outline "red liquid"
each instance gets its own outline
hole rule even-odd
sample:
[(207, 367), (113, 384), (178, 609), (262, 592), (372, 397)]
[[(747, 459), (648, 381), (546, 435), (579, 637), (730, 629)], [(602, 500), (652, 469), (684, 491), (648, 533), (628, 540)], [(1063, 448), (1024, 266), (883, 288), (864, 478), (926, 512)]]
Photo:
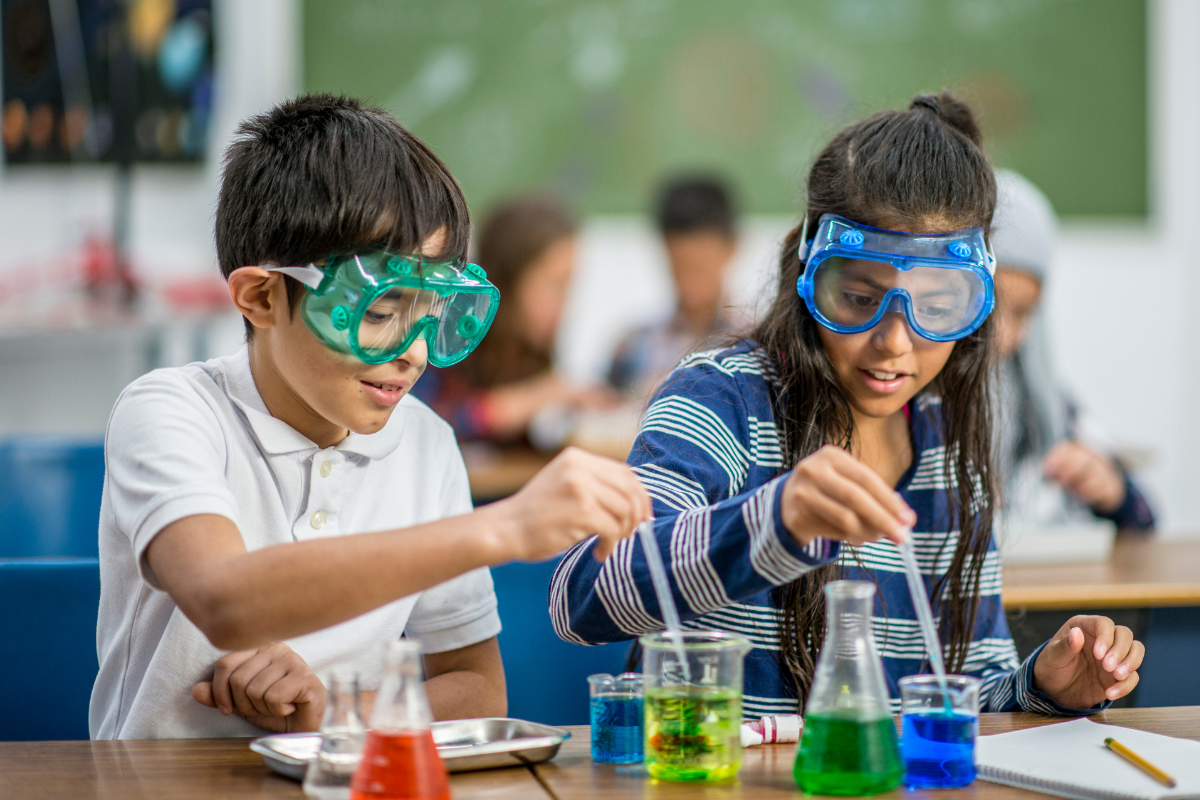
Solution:
[(367, 735), (360, 765), (351, 783), (351, 800), (450, 800), (447, 772), (438, 754), (430, 731), (394, 733), (371, 730)]

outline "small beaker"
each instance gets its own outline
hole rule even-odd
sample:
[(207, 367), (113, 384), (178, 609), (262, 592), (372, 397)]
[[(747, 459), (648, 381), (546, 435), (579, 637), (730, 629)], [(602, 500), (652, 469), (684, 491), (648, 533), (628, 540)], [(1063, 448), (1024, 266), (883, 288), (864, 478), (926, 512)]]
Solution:
[(365, 733), (359, 710), (359, 691), (357, 674), (335, 671), (328, 676), (327, 705), (320, 729), (321, 745), (317, 757), (308, 764), (303, 784), (305, 796), (314, 800), (349, 800), (350, 784), (359, 764)]
[(704, 780), (715, 781), (731, 778), (738, 772), (742, 758), (740, 727), (742, 717), (743, 659), (752, 647), (746, 639), (718, 631), (685, 631), (678, 637), (662, 632), (640, 637), (644, 655), (645, 760), (647, 771), (652, 777), (680, 781)]
[(834, 581), (825, 585), (826, 613), (826, 633), (805, 708), (803, 733), (795, 764), (795, 780), (806, 794), (873, 795), (889, 790), (901, 783), (903, 771), (882, 663), (873, 639), (872, 622), (875, 585), (861, 581)]
[(643, 761), (643, 676), (639, 673), (626, 672), (616, 676), (605, 673), (589, 675), (591, 739), (592, 760), (599, 763), (637, 763)]
[(420, 648), (416, 642), (406, 639), (388, 643), (384, 676), (373, 707), (361, 760), (351, 784), (351, 800), (450, 800), (448, 775), (432, 737), (431, 726), (432, 716), (423, 686)]
[(949, 788), (965, 786), (975, 780), (975, 742), (977, 737), (981, 680), (972, 676), (946, 675), (948, 693), (944, 692), (935, 675), (914, 675), (899, 680), (902, 704), (902, 724), (901, 751), (905, 766), (905, 784), (910, 788)]

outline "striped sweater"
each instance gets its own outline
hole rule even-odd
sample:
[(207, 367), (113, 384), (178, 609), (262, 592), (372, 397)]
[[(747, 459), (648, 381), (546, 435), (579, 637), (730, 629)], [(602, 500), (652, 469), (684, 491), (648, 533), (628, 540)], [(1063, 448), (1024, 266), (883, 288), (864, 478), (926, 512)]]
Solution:
[[(814, 567), (837, 561), (845, 578), (874, 581), (878, 585), (873, 626), (894, 708), (898, 708), (898, 679), (925, 671), (927, 658), (897, 549), (887, 541), (852, 547), (818, 538), (803, 548), (787, 532), (781, 519), (780, 486), (791, 473), (785, 472), (771, 400), (779, 391), (778, 380), (764, 352), (752, 342), (686, 357), (650, 404), (629, 461), (654, 500), (656, 534), (685, 629), (717, 629), (746, 637), (754, 647), (745, 662), (744, 713), (747, 717), (798, 712), (796, 693), (780, 659), (779, 626), (782, 614), (773, 601), (773, 589), (798, 579)], [(561, 561), (550, 586), (550, 612), (557, 634), (566, 641), (589, 645), (624, 640), (664, 628), (641, 547), (635, 538), (622, 542), (603, 564), (590, 557), (593, 539), (574, 547)], [(1041, 648), (1019, 664), (1001, 602), (1001, 569), (993, 544), (981, 569), (979, 614), (963, 672), (982, 678), (981, 708), (988, 711), (1022, 710), (1062, 714), (1090, 713), (1063, 708), (1033, 686), (1033, 662)], [(922, 395), (911, 405), (911, 431), (916, 458), (896, 488), (919, 517), (913, 533), (916, 554), (928, 588), (947, 570), (957, 542), (957, 531), (947, 529), (948, 490), (958, 486), (952, 470), (945, 470), (945, 449), (940, 439), (938, 399)]]

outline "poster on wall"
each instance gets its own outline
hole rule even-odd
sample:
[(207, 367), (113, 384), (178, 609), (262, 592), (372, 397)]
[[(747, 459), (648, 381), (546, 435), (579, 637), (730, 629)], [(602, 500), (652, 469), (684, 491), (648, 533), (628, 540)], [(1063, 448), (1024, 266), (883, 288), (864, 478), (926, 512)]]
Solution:
[(213, 104), (214, 41), (211, 0), (0, 0), (0, 23), (3, 35), (3, 92), (2, 137), (6, 165), (89, 162), (200, 162), (204, 158)]

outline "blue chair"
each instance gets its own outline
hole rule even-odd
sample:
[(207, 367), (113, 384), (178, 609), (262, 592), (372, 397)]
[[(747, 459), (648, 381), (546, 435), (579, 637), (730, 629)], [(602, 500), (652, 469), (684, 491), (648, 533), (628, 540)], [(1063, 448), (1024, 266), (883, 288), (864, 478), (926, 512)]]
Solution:
[(104, 474), (103, 441), (24, 436), (0, 442), (0, 521), (0, 558), (20, 558), (54, 556), (93, 557), (98, 556), (98, 526)]
[(565, 642), (554, 633), (548, 610), (548, 587), (558, 560), (534, 564), (514, 563), (492, 569), (503, 629), (498, 638), (506, 674), (509, 716), (554, 725), (589, 724), (588, 675), (603, 672), (615, 674), (623, 671), (630, 643), (617, 643), (590, 648)]
[(96, 650), (96, 627), (100, 590), (99, 563), (97, 558), (25, 558), (0, 560), (0, 654), (4, 680), (0, 682), (0, 735), (1, 741), (87, 739), (90, 695), (98, 669)]

